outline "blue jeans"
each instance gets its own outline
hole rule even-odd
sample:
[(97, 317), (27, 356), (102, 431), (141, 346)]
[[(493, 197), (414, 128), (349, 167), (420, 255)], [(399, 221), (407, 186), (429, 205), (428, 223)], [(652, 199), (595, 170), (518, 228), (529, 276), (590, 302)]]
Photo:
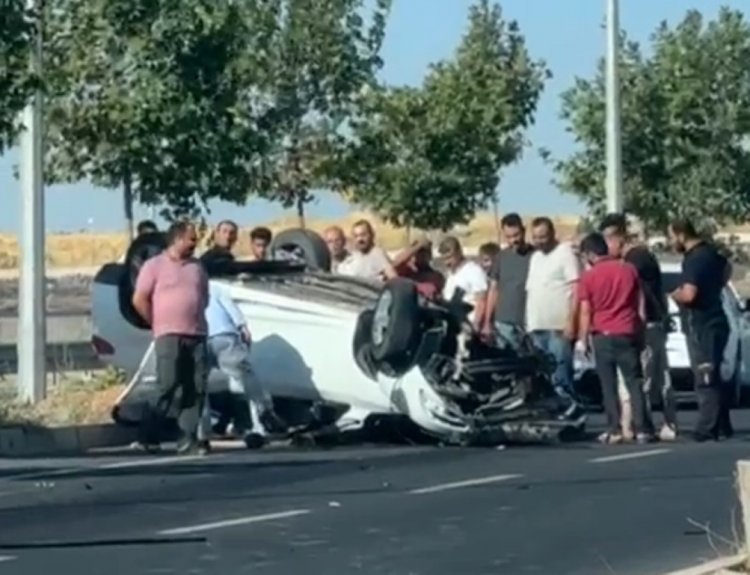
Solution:
[(554, 357), (556, 364), (556, 368), (552, 376), (554, 386), (559, 395), (566, 397), (574, 397), (573, 382), (574, 377), (573, 364), (573, 346), (571, 342), (564, 337), (562, 331), (550, 330), (538, 330), (529, 332), (535, 346)]

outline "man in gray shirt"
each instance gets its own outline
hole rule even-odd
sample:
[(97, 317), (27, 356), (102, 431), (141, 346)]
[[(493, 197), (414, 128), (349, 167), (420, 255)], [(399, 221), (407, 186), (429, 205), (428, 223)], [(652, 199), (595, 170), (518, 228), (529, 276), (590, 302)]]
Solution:
[(494, 332), (500, 344), (505, 345), (508, 341), (515, 342), (519, 327), (525, 327), (526, 293), (526, 284), (533, 247), (525, 241), (525, 229), (521, 217), (516, 213), (511, 213), (504, 216), (501, 221), (501, 226), (506, 245), (497, 255), (488, 273), (490, 284), (488, 295), (486, 322), (482, 331), (488, 336)]

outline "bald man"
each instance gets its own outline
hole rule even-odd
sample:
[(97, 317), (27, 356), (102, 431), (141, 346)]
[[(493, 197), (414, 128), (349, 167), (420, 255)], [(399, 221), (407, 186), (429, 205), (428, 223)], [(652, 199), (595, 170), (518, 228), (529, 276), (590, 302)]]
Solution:
[(338, 266), (350, 255), (346, 247), (346, 237), (342, 228), (338, 226), (331, 226), (324, 231), (324, 239), (328, 247), (331, 254), (331, 271), (336, 273)]

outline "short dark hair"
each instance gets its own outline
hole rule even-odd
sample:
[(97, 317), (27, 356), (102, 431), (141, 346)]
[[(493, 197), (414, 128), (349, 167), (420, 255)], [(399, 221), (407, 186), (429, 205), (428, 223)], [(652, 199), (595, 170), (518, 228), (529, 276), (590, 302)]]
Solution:
[(533, 219), (532, 222), (532, 227), (537, 227), (543, 225), (547, 227), (550, 232), (554, 232), (555, 228), (554, 224), (550, 218), (545, 216), (541, 216)]
[(359, 227), (363, 227), (367, 228), (370, 233), (370, 234), (374, 235), (374, 229), (371, 223), (371, 222), (366, 219), (362, 219), (358, 220), (352, 225), (352, 229)]
[(196, 228), (192, 222), (185, 220), (180, 220), (171, 224), (167, 231), (166, 240), (168, 245), (173, 245), (178, 239), (182, 237), (190, 230)]
[(136, 231), (139, 235), (147, 233), (155, 232), (159, 231), (157, 225), (151, 220), (141, 220), (137, 225)]
[(627, 219), (625, 213), (609, 213), (601, 220), (598, 230), (601, 232), (609, 228), (614, 228), (617, 234), (623, 236), (627, 235)]
[(518, 213), (513, 212), (506, 215), (502, 217), (501, 222), (501, 227), (523, 228), (524, 226), (522, 219)]
[(479, 247), (478, 251), (480, 255), (485, 255), (493, 257), (497, 255), (500, 251), (500, 246), (495, 242), (488, 242), (483, 244)]
[(608, 255), (608, 248), (606, 240), (602, 234), (598, 232), (588, 234), (581, 242), (579, 249), (582, 254), (592, 254), (598, 256), (604, 256)]
[(225, 220), (221, 220), (216, 226), (216, 230), (225, 225), (228, 225), (232, 227), (236, 230), (239, 229), (238, 224), (234, 221), (230, 219), (223, 219)]
[(251, 230), (250, 237), (252, 241), (259, 240), (265, 241), (266, 243), (270, 243), (272, 239), (272, 233), (270, 229), (264, 226), (260, 226)]
[(461, 245), (459, 240), (454, 236), (445, 236), (440, 242), (438, 248), (438, 252), (443, 255), (451, 253), (456, 253), (461, 251)]
[(670, 225), (674, 233), (684, 235), (688, 239), (698, 239), (699, 237), (698, 231), (692, 221), (686, 218), (675, 218)]

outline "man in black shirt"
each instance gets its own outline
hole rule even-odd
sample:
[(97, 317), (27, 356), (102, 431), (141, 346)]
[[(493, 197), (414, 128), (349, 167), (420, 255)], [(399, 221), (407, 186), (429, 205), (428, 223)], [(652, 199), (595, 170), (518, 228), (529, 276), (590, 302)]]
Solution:
[(211, 247), (201, 255), (200, 260), (209, 272), (235, 260), (232, 250), (236, 243), (238, 238), (238, 227), (236, 223), (230, 220), (222, 220), (216, 227), (211, 236)]
[[(659, 435), (662, 440), (672, 440), (676, 438), (677, 428), (677, 409), (676, 400), (669, 376), (666, 347), (669, 322), (668, 304), (663, 287), (661, 269), (656, 258), (647, 246), (636, 244), (628, 234), (626, 215), (619, 213), (606, 215), (599, 227), (607, 242), (611, 256), (622, 258), (636, 268), (644, 295), (646, 323), (642, 360), (644, 375), (644, 388), (650, 414), (654, 399), (660, 398), (663, 408), (664, 423)], [(623, 401), (623, 412), (628, 414), (627, 401)], [(629, 426), (628, 420), (624, 425)]]
[(727, 259), (711, 244), (701, 240), (692, 223), (686, 220), (675, 220), (670, 227), (670, 240), (676, 251), (684, 254), (682, 269), (682, 285), (671, 294), (675, 301), (687, 310), (688, 345), (694, 373), (699, 415), (694, 437), (697, 441), (718, 440), (720, 435), (731, 436), (733, 432), (730, 418), (731, 384), (722, 380), (721, 367), (730, 331), (729, 324), (723, 308), (722, 293), (731, 273), (731, 267)]

